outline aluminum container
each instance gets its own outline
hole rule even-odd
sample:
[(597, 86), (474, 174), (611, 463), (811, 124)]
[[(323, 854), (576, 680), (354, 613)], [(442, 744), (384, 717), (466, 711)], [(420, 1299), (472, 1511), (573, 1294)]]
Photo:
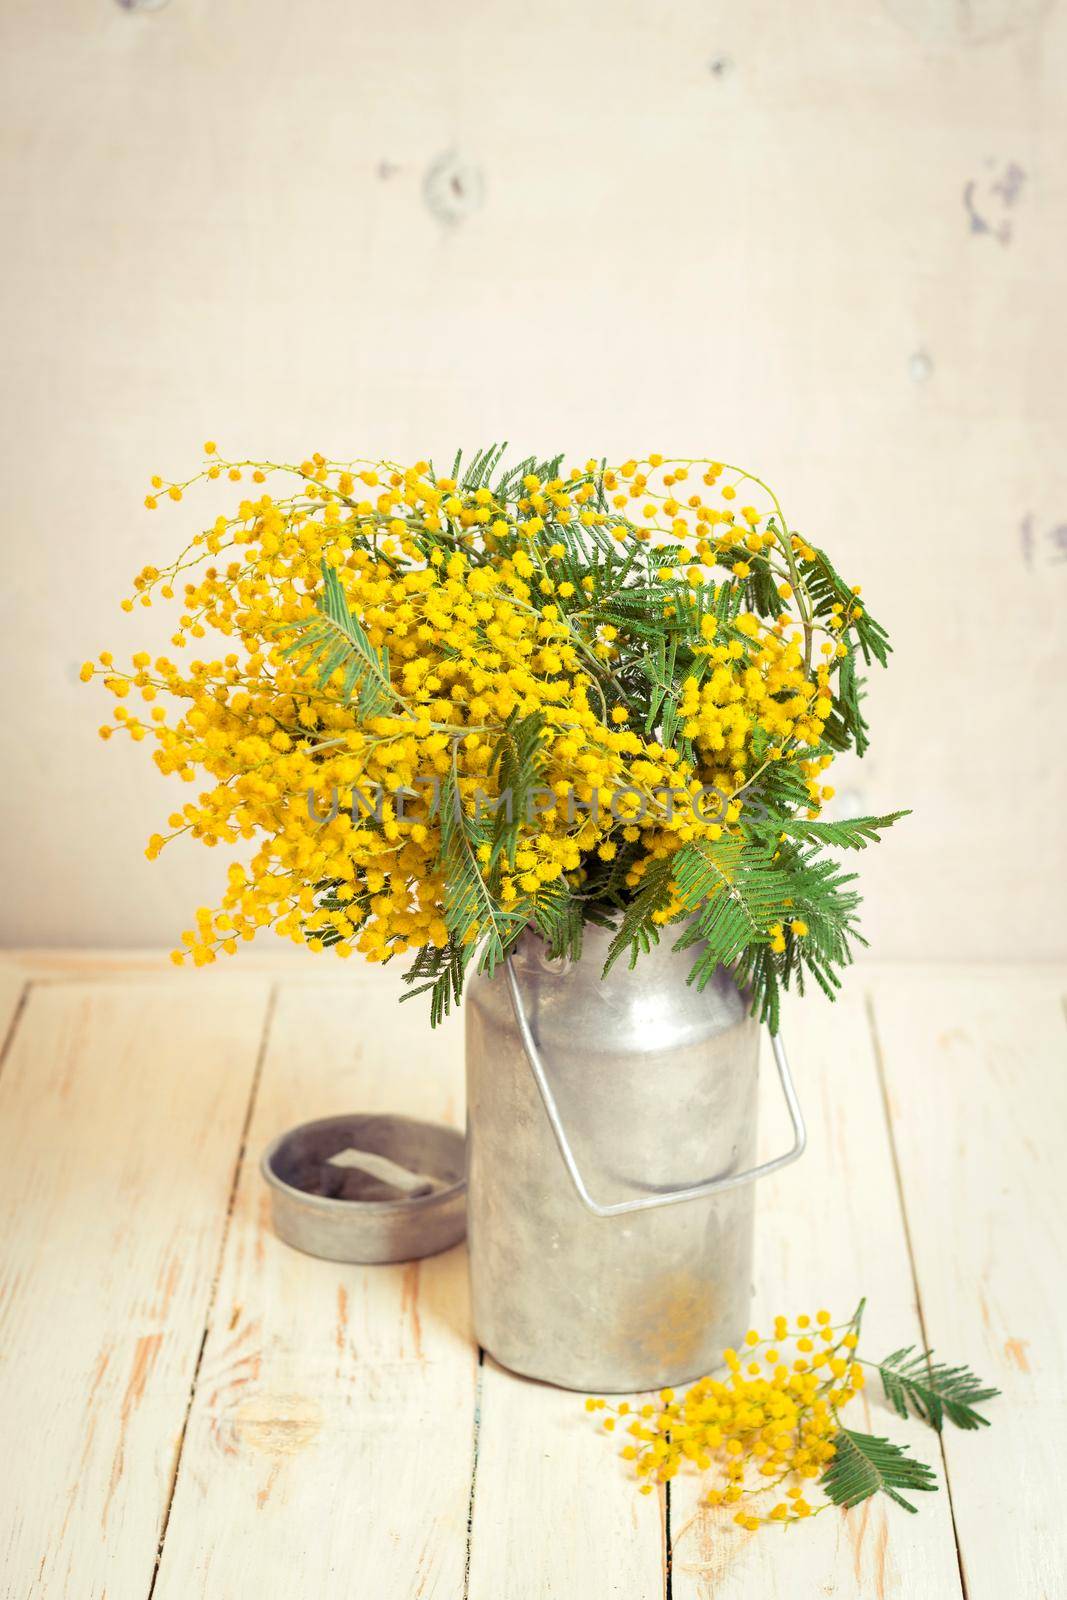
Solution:
[(722, 1348), (742, 1338), (750, 1314), (754, 1178), (799, 1157), (806, 1137), (779, 1037), (774, 1052), (794, 1127), (794, 1145), (786, 1154), (754, 1168), (759, 1030), (729, 974), (721, 969), (702, 992), (686, 983), (693, 957), (663, 942), (630, 969), (624, 959), (601, 977), (611, 932), (588, 926), (582, 960), (572, 965), (550, 961), (539, 938), (529, 932), (494, 978), (475, 977), (466, 993), (468, 1225), (474, 1326), (477, 1339), (502, 1365), (567, 1388), (598, 1392), (634, 1392), (689, 1380), (719, 1365)]
[[(457, 1129), (395, 1115), (348, 1115), (311, 1121), (280, 1135), (264, 1152), (260, 1167), (271, 1193), (274, 1229), (285, 1242), (311, 1255), (338, 1261), (376, 1263), (411, 1260), (437, 1253), (461, 1241), (465, 1231), (464, 1141)], [(357, 1152), (370, 1152), (371, 1158), (360, 1171)]]

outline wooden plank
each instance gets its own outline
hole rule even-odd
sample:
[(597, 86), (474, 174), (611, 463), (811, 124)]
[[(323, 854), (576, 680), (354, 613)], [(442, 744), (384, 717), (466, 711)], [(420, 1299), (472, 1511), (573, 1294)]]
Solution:
[(539, 1600), (548, 1596), (586, 1600), (660, 1600), (665, 1592), (665, 1508), (662, 1496), (642, 1496), (620, 1470), (611, 1444), (592, 1426), (580, 1395), (518, 1378), (485, 1356), (481, 1397), (478, 1460), (472, 1522), (469, 1600)]
[(194, 1011), (173, 988), (54, 986), (32, 990), (0, 1079), (0, 1403), (8, 1468), (0, 1515), (0, 1593), (11, 1599), (91, 1600), (106, 1593), (136, 1600), (148, 1592), (215, 1273), (267, 1000), (267, 986), (256, 980), (201, 999)]
[(408, 1600), (415, 1595), (455, 1600), (463, 1593), (474, 1435), (477, 1353), (469, 1332), (465, 1249), (461, 1247), (419, 1263), (365, 1267), (311, 1259), (283, 1245), (271, 1233), (268, 1194), (256, 1166), (261, 1148), (279, 1131), (309, 1118), (352, 1110), (389, 1110), (459, 1123), (462, 1118), (462, 1033), (455, 1021), (431, 1035), (421, 1001), (398, 1008), (391, 982), (360, 982), (356, 972), (337, 987), (281, 987), (210, 1329), (195, 1395), (154, 1600), (246, 1595), (313, 1600), (329, 1595)]
[[(809, 1127), (809, 1148), (798, 1163), (760, 1184), (757, 1203), (754, 1326), (768, 1332), (776, 1313), (790, 1317), (827, 1307), (842, 1321), (867, 1296), (863, 1353), (875, 1359), (920, 1337), (912, 1276), (863, 994), (856, 986), (832, 1007), (813, 996), (789, 1007), (783, 1025)], [(831, 1508), (802, 1527), (746, 1533), (733, 1525), (728, 1510), (700, 1507), (701, 1479), (683, 1474), (671, 1486), (673, 1600), (791, 1600), (817, 1594), (884, 1600), (950, 1600), (961, 1593), (948, 1496), (944, 1492), (919, 1496), (920, 1513), (912, 1517), (882, 1496), (846, 1514)], [(906, 1442), (942, 1476), (937, 1438), (919, 1424), (911, 1428), (891, 1418), (874, 1383), (845, 1413), (852, 1426)], [(765, 1058), (761, 1082), (762, 1152), (767, 1156), (789, 1145), (773, 1068)]]
[(873, 1002), (927, 1338), (945, 1360), (966, 1362), (1004, 1393), (989, 1405), (990, 1431), (945, 1431), (944, 1442), (968, 1600), (1001, 1600), (1005, 1595), (1052, 1598), (1067, 1593), (1061, 1479), (1062, 1440), (1067, 1432), (1067, 1347), (1063, 1286), (1067, 1273), (1067, 1168), (1063, 1149), (1067, 1117), (1067, 1035), (1063, 1007), (1064, 982), (1021, 983), (1006, 971), (993, 983), (940, 975), (918, 986), (903, 973), (876, 984)]

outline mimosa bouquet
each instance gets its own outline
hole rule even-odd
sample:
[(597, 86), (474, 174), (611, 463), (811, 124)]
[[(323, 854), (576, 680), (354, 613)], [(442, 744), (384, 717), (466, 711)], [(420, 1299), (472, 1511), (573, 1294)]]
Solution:
[(106, 651), (82, 676), (100, 675), (119, 703), (102, 736), (152, 737), (159, 770), (200, 788), (148, 842), (149, 857), (185, 833), (209, 846), (246, 844), (245, 860), (231, 864), (218, 907), (201, 909), (173, 959), (207, 963), (268, 927), (295, 941), (381, 962), (409, 954), (412, 993), (429, 992), (434, 1023), (458, 1000), (471, 967), (491, 973), (530, 926), (555, 956), (577, 959), (586, 922), (614, 928), (609, 958), (634, 960), (664, 936), (692, 951), (695, 984), (726, 964), (751, 996), (754, 1012), (776, 1028), (780, 989), (811, 977), (832, 996), (857, 938), (858, 892), (834, 852), (863, 848), (900, 815), (823, 821), (827, 769), (838, 752), (867, 749), (860, 666), (886, 663), (887, 635), (820, 547), (790, 527), (775, 494), (749, 472), (711, 460), (631, 459), (618, 466), (527, 460), (508, 468), (495, 446), (440, 473), (430, 463), (336, 462), (317, 454), (297, 465), (225, 460), (209, 442), (203, 469), (187, 482), (152, 481), (149, 509), (206, 479), (252, 485), (169, 565), (145, 566), (123, 608), (174, 600), (180, 613), (171, 641), (177, 660), (140, 651), (122, 671)]

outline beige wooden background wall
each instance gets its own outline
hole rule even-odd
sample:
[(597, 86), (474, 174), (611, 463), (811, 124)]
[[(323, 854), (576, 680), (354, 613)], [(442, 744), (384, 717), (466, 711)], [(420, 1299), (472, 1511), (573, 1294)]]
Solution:
[(189, 845), (150, 867), (141, 849), (173, 798), (141, 748), (96, 740), (103, 693), (77, 683), (78, 662), (106, 645), (131, 651), (163, 624), (156, 612), (128, 619), (113, 608), (131, 573), (177, 540), (189, 505), (150, 517), (140, 505), (150, 471), (184, 473), (209, 435), (235, 453), (432, 453), (506, 436), (525, 451), (712, 453), (751, 464), (776, 483), (796, 526), (829, 545), (891, 627), (898, 652), (891, 673), (871, 688), (875, 751), (840, 780), (848, 809), (914, 806), (915, 818), (863, 861), (873, 948), (882, 957), (1062, 957), (1064, 606), (1067, 594), (1065, 247), (1067, 243), (1067, 5), (1051, 0), (495, 0), (177, 0), (150, 12), (103, 0), (1, 0), (5, 322), (2, 349), (4, 879), (0, 936), (11, 942), (169, 943), (223, 874), (222, 858)]

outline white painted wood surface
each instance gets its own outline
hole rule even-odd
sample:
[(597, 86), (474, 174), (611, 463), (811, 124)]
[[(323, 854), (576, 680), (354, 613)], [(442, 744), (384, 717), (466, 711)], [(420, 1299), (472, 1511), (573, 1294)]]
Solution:
[(539, 1600), (543, 1597), (616, 1597), (620, 1600), (659, 1600), (666, 1588), (665, 1496), (642, 1496), (617, 1457), (618, 1445), (595, 1429), (578, 1395), (510, 1375), (487, 1355), (484, 1360), (469, 1586), (469, 1600)]
[(397, 1008), (395, 985), (377, 973), (357, 970), (335, 986), (280, 990), (212, 1319), (196, 1389), (155, 1600), (205, 1600), (248, 1594), (275, 1600), (339, 1595), (452, 1597), (463, 1594), (474, 1438), (477, 1353), (469, 1334), (465, 1249), (460, 1247), (421, 1262), (373, 1267), (329, 1263), (301, 1255), (272, 1236), (268, 1193), (257, 1169), (259, 1151), (277, 1134), (296, 1123), (349, 1110), (392, 1110), (462, 1124), (462, 1034), (452, 1024), (428, 1047), (426, 1021), (416, 1002)]
[[(417, 1004), (398, 1008), (389, 975), (283, 960), (195, 975), (162, 972), (156, 958), (37, 953), (0, 958), (0, 1023), (8, 1042), (0, 1075), (0, 1590), (4, 1600), (177, 1600), (250, 1594), (289, 1599), (660, 1600), (669, 1585), (674, 1600), (792, 1600), (802, 1594), (930, 1600), (1059, 1597), (1067, 1582), (1056, 1482), (1067, 1418), (1064, 1295), (1065, 974), (1049, 969), (866, 969), (835, 1009), (815, 1001), (791, 1008), (787, 1037), (811, 1123), (805, 1160), (763, 1185), (758, 1205), (755, 1322), (824, 1305), (843, 1315), (866, 1293), (868, 1356), (925, 1338), (1005, 1390), (987, 1432), (933, 1436), (890, 1415), (873, 1384), (853, 1423), (907, 1441), (934, 1465), (941, 1487), (912, 1518), (887, 1503), (822, 1516), (804, 1528), (741, 1534), (724, 1513), (698, 1510), (693, 1480), (676, 1479), (667, 1496), (639, 1497), (613, 1442), (593, 1428), (578, 1397), (512, 1377), (470, 1343), (464, 1248), (409, 1266), (361, 1268), (306, 1259), (274, 1239), (257, 1156), (280, 1128), (333, 1110), (388, 1108), (462, 1123), (461, 1029), (430, 1037)], [(770, 1074), (764, 1073), (762, 1147), (770, 1155), (787, 1133)]]
[(1067, 1048), (1063, 984), (1005, 973), (993, 982), (960, 977), (888, 978), (876, 983), (874, 1007), (927, 1340), (947, 1359), (965, 1351), (976, 1369), (1002, 1390), (989, 1431), (944, 1434), (967, 1600), (1002, 1600), (1007, 1595), (1052, 1600), (1067, 1593), (1064, 1551), (1063, 1447), (1067, 1432)]
[(192, 998), (172, 985), (119, 989), (77, 984), (38, 987), (30, 994), (0, 1073), (0, 1435), (0, 1592), (9, 1600), (40, 1596), (147, 1596), (172, 1487), (193, 1376), (211, 1296), (266, 1010), (267, 986), (259, 979), (237, 979), (227, 991)]
[[(149, 867), (142, 850), (184, 794), (160, 779), (144, 745), (95, 738), (110, 696), (77, 681), (80, 660), (102, 649), (170, 654), (176, 608), (116, 612), (132, 576), (240, 501), (248, 486), (216, 484), (152, 515), (140, 506), (151, 472), (185, 478), (207, 437), (236, 454), (450, 456), (508, 436), (516, 452), (616, 458), (659, 449), (745, 462), (774, 485), (793, 524), (831, 553), (893, 635), (892, 669), (871, 676), (872, 758), (834, 769), (843, 811), (915, 811), (864, 863), (864, 927), (874, 949), (906, 959), (1067, 956), (1060, 906), (1067, 851), (1056, 743), (1067, 664), (1067, 400), (1063, 265), (1067, 235), (1067, 4), (1050, 0), (717, 1), (406, 0), (173, 0), (158, 8), (105, 0), (8, 0), (1, 9), (0, 190), (4, 197), (5, 383), (0, 402), (10, 694), (5, 723), (7, 853), (0, 921), (3, 940), (171, 942), (224, 883), (223, 853), (182, 841)], [(989, 829), (985, 808), (960, 796), (1002, 794), (1010, 770), (1012, 828)]]

